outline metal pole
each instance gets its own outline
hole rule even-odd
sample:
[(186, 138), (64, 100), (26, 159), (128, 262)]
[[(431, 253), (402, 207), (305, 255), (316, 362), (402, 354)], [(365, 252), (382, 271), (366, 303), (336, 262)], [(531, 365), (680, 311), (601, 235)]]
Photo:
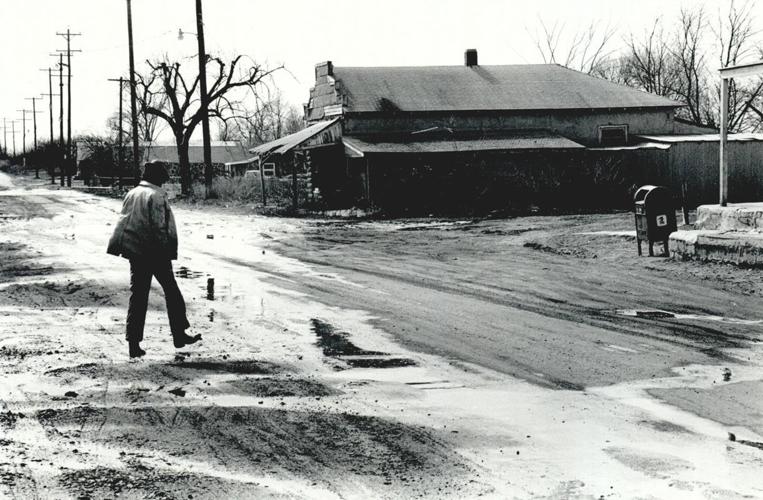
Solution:
[(200, 101), (202, 117), (202, 133), (203, 143), (204, 173), (206, 189), (206, 196), (209, 197), (214, 173), (212, 167), (210, 137), (208, 110), (208, 101), (206, 75), (206, 56), (203, 27), (202, 6), (202, 0), (196, 0), (196, 12), (198, 48), (200, 88)]
[(720, 127), (720, 166), (719, 177), (720, 199), (720, 206), (726, 206), (728, 195), (728, 161), (727, 140), (728, 118), (728, 105), (729, 79), (722, 78), (721, 94)]
[(15, 128), (15, 124), (16, 120), (14, 120), (10, 123), (12, 123), (12, 130), (13, 150), (13, 156), (16, 157), (16, 146), (15, 135), (16, 133)]
[(130, 81), (131, 99), (132, 136), (133, 142), (133, 168), (135, 175), (136, 184), (140, 177), (139, 160), (138, 131), (137, 117), (136, 88), (134, 62), (133, 35), (132, 29), (131, 0), (126, 0), (127, 8), (128, 33)]

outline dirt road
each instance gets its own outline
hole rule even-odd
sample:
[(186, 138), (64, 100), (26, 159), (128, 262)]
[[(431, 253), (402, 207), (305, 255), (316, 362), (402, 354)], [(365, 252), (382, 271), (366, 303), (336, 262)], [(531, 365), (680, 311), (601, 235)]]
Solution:
[(123, 335), (128, 263), (103, 253), (120, 202), (0, 175), (0, 495), (19, 498), (266, 498), (444, 498), (746, 498), (762, 496), (763, 420), (761, 353), (763, 275), (760, 271), (636, 257), (629, 214), (520, 218), (495, 221), (428, 221), (360, 222), (280, 219), (231, 214), (223, 210), (176, 209), (182, 250), (175, 269), (202, 345), (176, 352), (172, 347), (159, 290), (152, 292), (143, 360), (128, 362)]

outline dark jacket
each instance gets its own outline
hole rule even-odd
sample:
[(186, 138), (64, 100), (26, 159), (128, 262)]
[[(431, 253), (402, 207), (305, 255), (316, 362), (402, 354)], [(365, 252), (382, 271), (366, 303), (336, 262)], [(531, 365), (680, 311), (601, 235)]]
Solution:
[(129, 259), (136, 258), (157, 258), (176, 259), (178, 246), (177, 233), (174, 217), (170, 208), (166, 192), (159, 187), (144, 180), (139, 185), (128, 192), (124, 200), (119, 220), (109, 242), (107, 252), (113, 255), (122, 256)]

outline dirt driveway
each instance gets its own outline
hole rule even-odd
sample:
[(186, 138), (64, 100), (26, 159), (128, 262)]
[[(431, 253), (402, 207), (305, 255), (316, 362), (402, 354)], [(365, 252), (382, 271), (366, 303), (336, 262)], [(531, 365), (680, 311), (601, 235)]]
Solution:
[(0, 175), (0, 373), (0, 496), (55, 498), (446, 498), (735, 498), (763, 496), (758, 476), (762, 464), (761, 340), (763, 314), (758, 297), (763, 291), (760, 271), (635, 257), (629, 214), (521, 218), (496, 221), (424, 221), (360, 222), (282, 219), (230, 214), (223, 210), (175, 209), (181, 235), (181, 254), (175, 269), (202, 346), (173, 350), (159, 290), (152, 292), (143, 360), (128, 362), (123, 334), (128, 263), (103, 253), (120, 202)]

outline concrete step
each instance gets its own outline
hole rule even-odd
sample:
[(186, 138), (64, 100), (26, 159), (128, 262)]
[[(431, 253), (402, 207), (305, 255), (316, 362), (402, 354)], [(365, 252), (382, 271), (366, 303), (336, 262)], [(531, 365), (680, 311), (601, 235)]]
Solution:
[(697, 208), (697, 219), (695, 223), (695, 229), (702, 230), (725, 231), (756, 231), (763, 232), (763, 203), (736, 203), (723, 207), (719, 205), (702, 205)]
[(747, 266), (763, 267), (763, 232), (724, 231), (718, 230), (687, 230), (674, 232), (670, 235), (669, 244), (670, 253), (672, 257), (686, 260), (693, 259), (704, 261), (724, 262)]

